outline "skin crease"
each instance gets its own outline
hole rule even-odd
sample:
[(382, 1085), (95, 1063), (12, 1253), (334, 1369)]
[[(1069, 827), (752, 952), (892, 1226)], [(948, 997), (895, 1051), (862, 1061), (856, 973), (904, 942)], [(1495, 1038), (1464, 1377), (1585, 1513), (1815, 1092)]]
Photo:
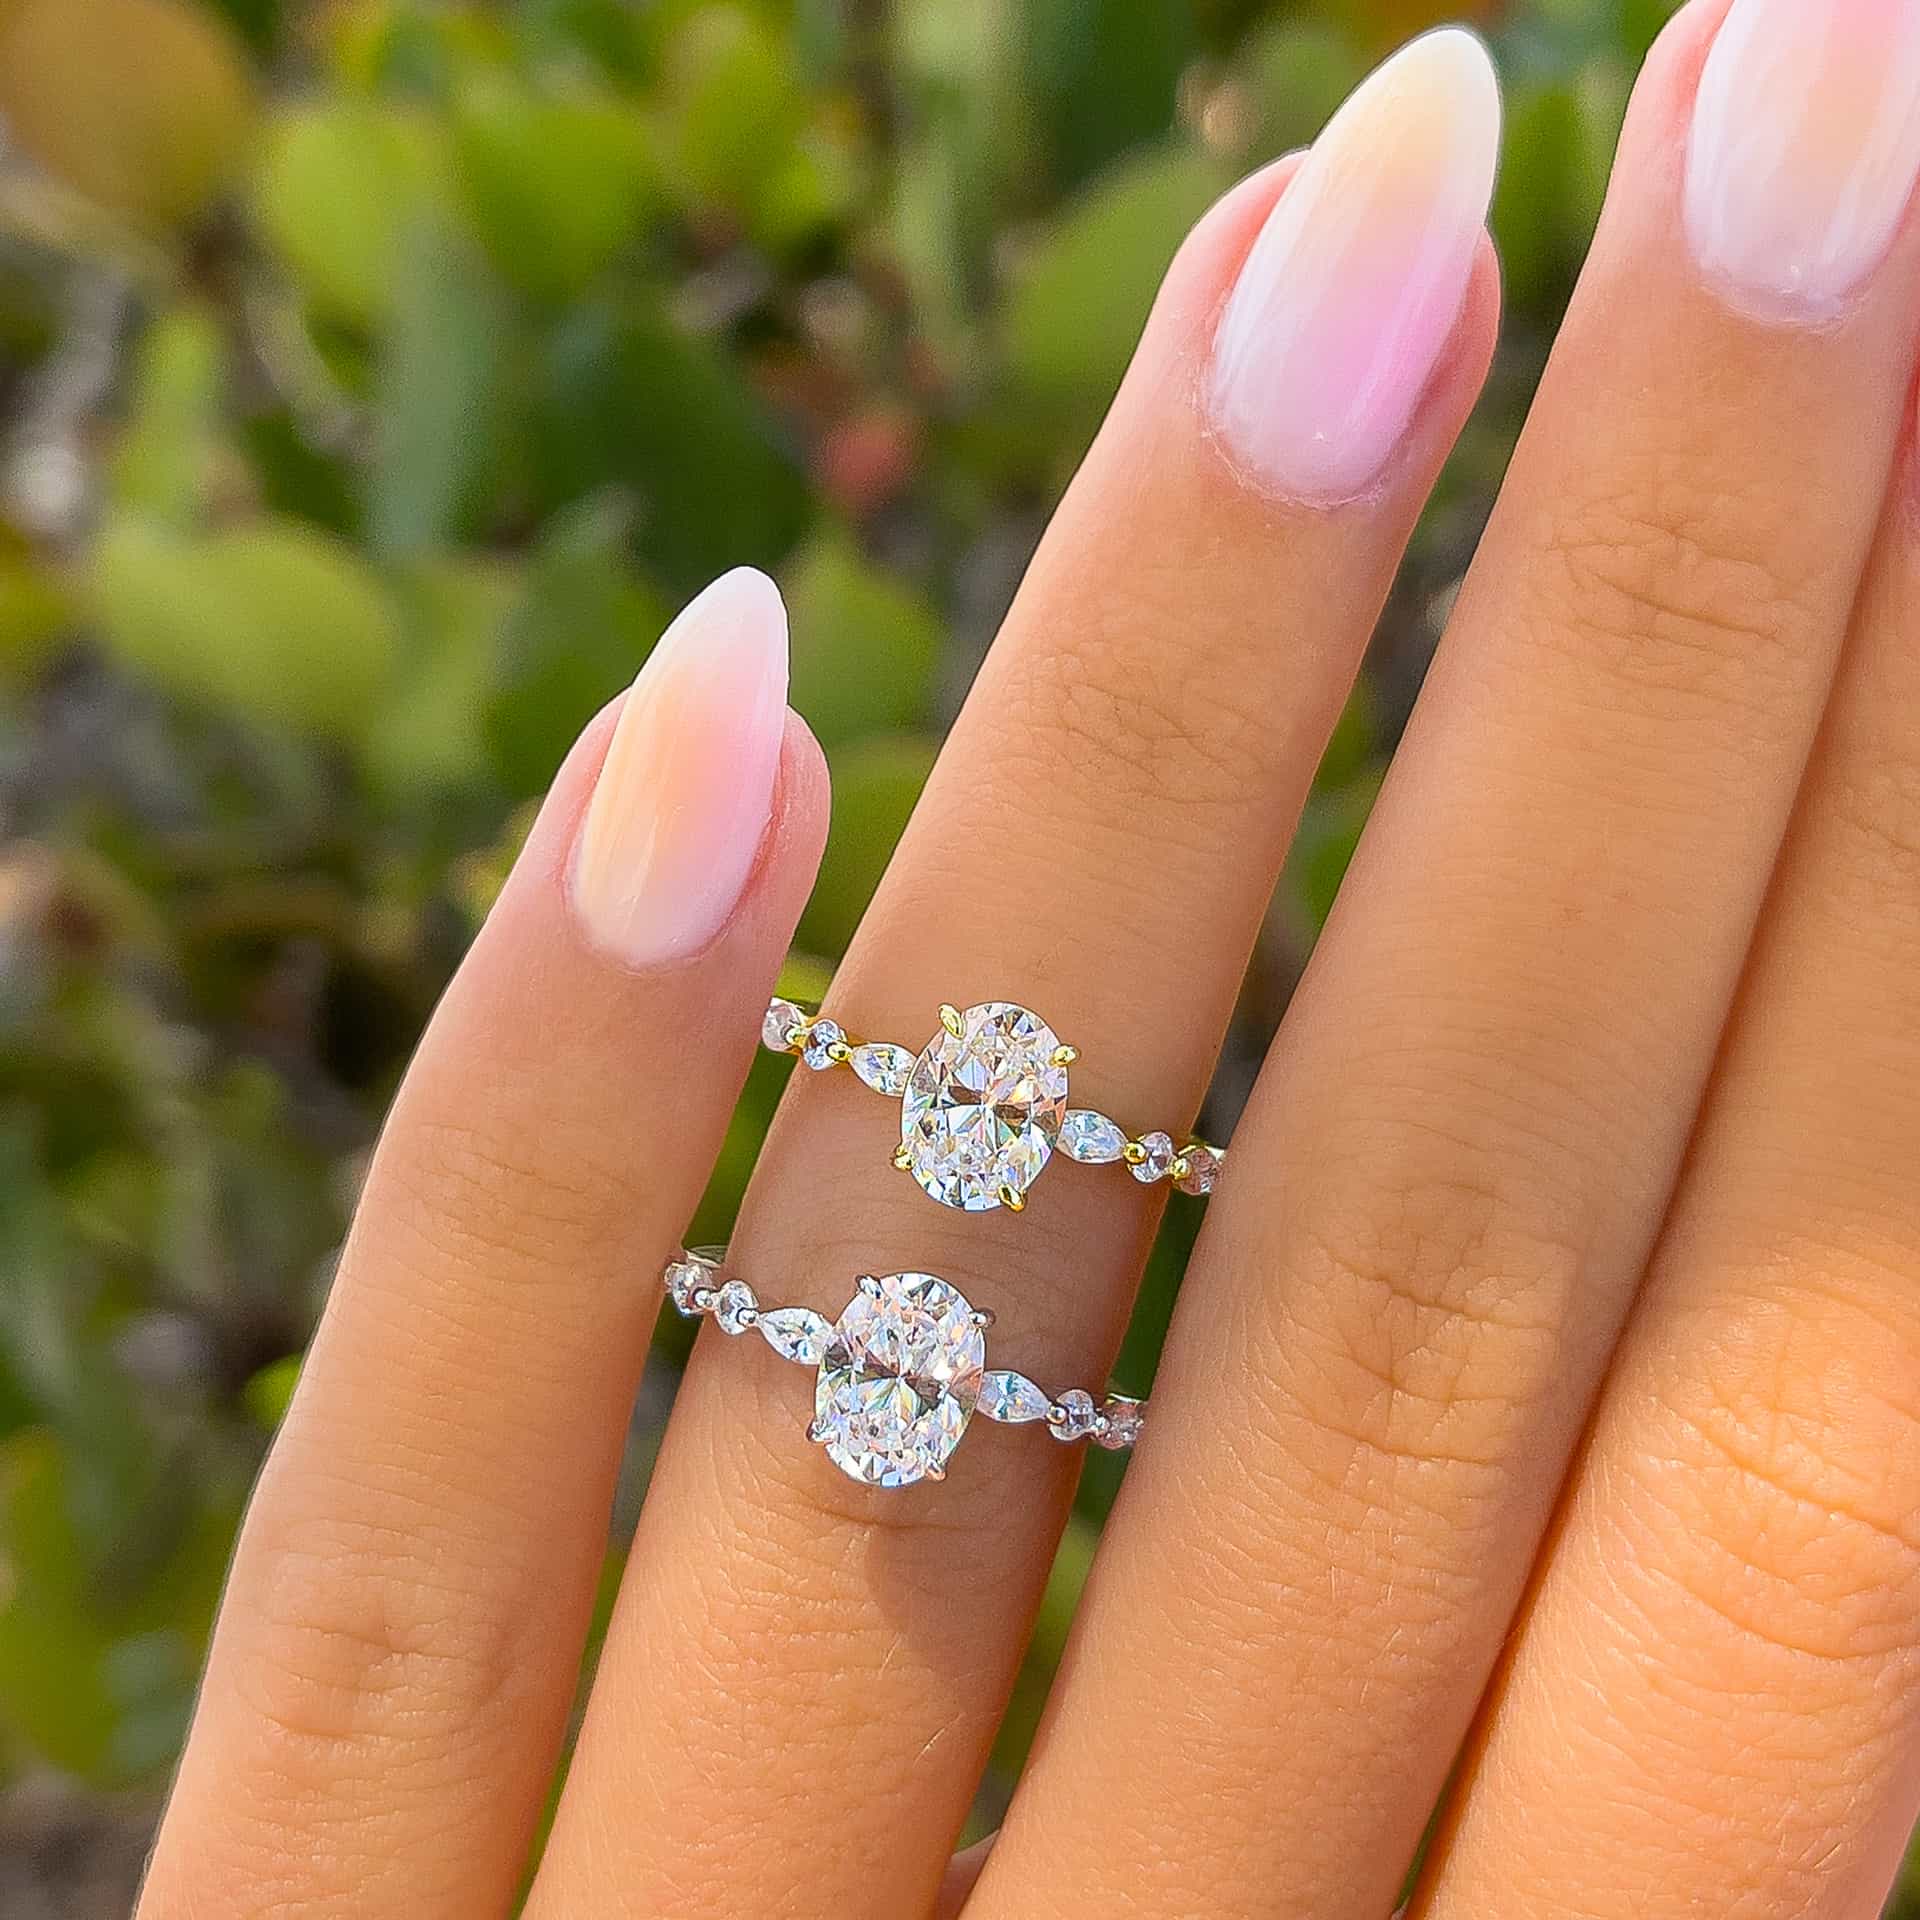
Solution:
[[(1815, 300), (1765, 298), (1695, 113), (1729, 0), (1687, 8), (1647, 63), (1588, 270), (1393, 775), (1241, 1129), (1187, 1280), (1147, 1435), (1111, 1521), (1027, 1776), (992, 1850), (948, 1864), (1026, 1637), (1070, 1493), (1070, 1454), (1024, 1429), (970, 1432), (939, 1489), (863, 1491), (803, 1442), (805, 1383), (757, 1345), (703, 1334), (662, 1450), (530, 1918), (1104, 1914), (1381, 1920), (1457, 1756), (1467, 1764), (1415, 1906), (1424, 1915), (1854, 1919), (1880, 1900), (1919, 1802), (1920, 1217), (1914, 1198), (1920, 752), (1912, 389), (1920, 352), (1920, 229), (1871, 112), (1821, 119), (1787, 207), (1758, 207), (1802, 235), (1836, 181), (1854, 226), (1805, 254), (1838, 263)], [(612, 713), (577, 748), (397, 1103), (297, 1405), (257, 1496), (139, 1920), (505, 1914), (563, 1727), (651, 1298), (635, 1297), (691, 1214), (818, 853), (826, 805), (816, 753), (790, 718), (752, 855), (673, 937), (606, 938), (568, 881), (607, 764), (627, 822), (656, 801), (643, 756), (611, 763)], [(836, 986), (833, 1012), (859, 1031), (912, 1037), (939, 1001), (1021, 995), (1082, 1048), (1075, 1096), (1170, 1126), (1193, 1111), (1300, 807), (1408, 534), (1485, 371), (1497, 317), (1493, 264), (1477, 240), (1458, 314), (1373, 476), (1320, 487), (1216, 409), (1217, 342), (1293, 168), (1249, 180), (1204, 219), (1174, 264), (1114, 411), (1054, 522)], [(863, 1265), (936, 1270), (999, 1312), (993, 1351), (1044, 1379), (1097, 1378), (1117, 1344), (1153, 1220), (1153, 1195), (1085, 1169), (1045, 1181), (1022, 1216), (947, 1217), (887, 1166), (888, 1118), (838, 1077), (798, 1077), (740, 1223), (740, 1259), (769, 1296), (833, 1308)], [(1820, 102), (1906, 84), (1889, 0), (1796, 0), (1832, 9), (1847, 68)], [(768, 737), (697, 680), (683, 711)], [(606, 899), (639, 900), (615, 838), (601, 846)], [(1735, 0), (1743, 45), (1785, 0)], [(1846, 140), (1873, 155), (1874, 192), (1852, 193)]]

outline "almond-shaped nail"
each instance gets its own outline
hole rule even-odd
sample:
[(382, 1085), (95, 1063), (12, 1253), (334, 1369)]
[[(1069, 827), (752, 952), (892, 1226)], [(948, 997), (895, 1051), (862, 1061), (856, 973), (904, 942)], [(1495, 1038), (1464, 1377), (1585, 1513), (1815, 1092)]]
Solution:
[(572, 905), (592, 945), (628, 966), (647, 967), (683, 957), (706, 946), (730, 920), (750, 879), (773, 809), (784, 735), (788, 676), (788, 633), (784, 607), (773, 581), (751, 568), (738, 568), (715, 581), (685, 608), (662, 637), (629, 692), (579, 832), (570, 878)]
[(1737, 308), (1765, 321), (1818, 322), (1835, 316), (1885, 258), (1920, 177), (1920, 5), (1914, 0), (1736, 0), (1711, 47), (1701, 78), (1688, 145), (1684, 216), (1691, 248), (1707, 279)]
[(1483, 44), (1469, 31), (1450, 27), (1411, 42), (1363, 83), (1327, 126), (1274, 208), (1246, 258), (1217, 329), (1206, 397), (1214, 428), (1236, 462), (1274, 490), (1312, 505), (1355, 499), (1377, 480), (1404, 436), (1462, 313), (1499, 164), (1501, 108), (1497, 78)]

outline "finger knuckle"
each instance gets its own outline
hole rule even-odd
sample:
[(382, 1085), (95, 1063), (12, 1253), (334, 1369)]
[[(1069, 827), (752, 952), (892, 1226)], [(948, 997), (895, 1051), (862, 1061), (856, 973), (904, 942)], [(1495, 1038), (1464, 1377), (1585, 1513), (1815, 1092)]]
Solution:
[(1920, 1651), (1920, 1525), (1913, 1517), (1920, 1488), (1920, 1390), (1914, 1384), (1920, 1322), (1856, 1252), (1799, 1247), (1788, 1256), (1714, 1287), (1696, 1318), (1663, 1346), (1633, 1484), (1654, 1513), (1673, 1586), (1685, 1605), (1750, 1647), (1839, 1673)]
[(1542, 636), (1608, 664), (1617, 699), (1694, 702), (1716, 713), (1745, 710), (1762, 720), (1780, 708), (1780, 694), (1806, 676), (1826, 561), (1805, 556), (1766, 490), (1703, 489), (1683, 455), (1653, 454), (1607, 489), (1587, 488), (1548, 508), (1539, 544), (1548, 562), (1539, 577), (1535, 609)]
[(272, 1757), (261, 1782), (302, 1797), (376, 1774), (394, 1788), (471, 1786), (473, 1769), (487, 1765), (488, 1733), (515, 1717), (529, 1668), (526, 1622), (538, 1610), (502, 1604), (493, 1582), (467, 1578), (434, 1532), (416, 1549), (404, 1521), (385, 1526), (312, 1518), (288, 1523), (252, 1544), (253, 1564), (232, 1667), (233, 1685)]
[(1455, 1171), (1380, 1186), (1365, 1178), (1347, 1198), (1320, 1203), (1285, 1263), (1290, 1282), (1273, 1300), (1282, 1322), (1271, 1338), (1290, 1400), (1303, 1408), (1323, 1457), (1323, 1477), (1371, 1509), (1427, 1504), (1457, 1528), (1495, 1525), (1528, 1422), (1559, 1367), (1561, 1331), (1581, 1260), (1575, 1243), (1543, 1222), (1538, 1210), (1497, 1180)]

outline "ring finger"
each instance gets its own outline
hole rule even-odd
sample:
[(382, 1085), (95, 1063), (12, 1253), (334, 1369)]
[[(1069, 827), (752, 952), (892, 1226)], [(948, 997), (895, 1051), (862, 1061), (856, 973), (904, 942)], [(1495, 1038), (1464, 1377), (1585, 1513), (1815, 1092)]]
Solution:
[[(1374, 80), (1283, 193), (1273, 173), (1247, 183), (1204, 220), (1173, 267), (1122, 394), (1034, 564), (836, 988), (835, 1017), (868, 1033), (914, 1038), (942, 1000), (1022, 999), (1085, 1050), (1074, 1093), (1139, 1125), (1173, 1126), (1196, 1106), (1301, 803), (1420, 506), (1485, 371), (1496, 299), (1482, 226), (1494, 166), (1498, 101), (1479, 45), (1458, 33), (1431, 38)], [(1030, 1431), (970, 1437), (938, 1494), (859, 1489), (804, 1441), (804, 1392), (768, 1354), (716, 1343), (709, 1332), (670, 1426), (531, 1913), (905, 1914), (930, 1908), (1020, 1657), (1071, 1489), (1071, 1455)], [(888, 1165), (886, 1122), (843, 1085), (810, 1080), (789, 1099), (748, 1202), (735, 1254), (763, 1295), (835, 1311), (858, 1273), (931, 1268), (998, 1313), (994, 1356), (1055, 1387), (1102, 1380), (1130, 1304), (1152, 1219), (1151, 1196), (1114, 1169), (1052, 1174), (1022, 1217), (942, 1214)]]

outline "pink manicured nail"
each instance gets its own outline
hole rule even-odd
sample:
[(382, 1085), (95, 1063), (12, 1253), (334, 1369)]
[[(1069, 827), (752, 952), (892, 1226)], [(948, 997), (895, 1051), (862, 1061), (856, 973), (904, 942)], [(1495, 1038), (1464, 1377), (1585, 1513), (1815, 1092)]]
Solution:
[(785, 729), (788, 641), (785, 609), (773, 581), (751, 568), (737, 568), (714, 582), (684, 609), (657, 645), (628, 695), (580, 832), (571, 875), (572, 903), (593, 945), (630, 966), (650, 966), (696, 952), (721, 930), (740, 901), (770, 819)]
[(1484, 228), (1498, 161), (1501, 116), (1498, 83), (1485, 47), (1465, 29), (1444, 29), (1415, 40), (1364, 82), (1325, 129), (1270, 215), (1242, 268), (1217, 331), (1207, 403), (1215, 428), (1237, 462), (1283, 494), (1319, 505), (1353, 499), (1376, 480), (1403, 436), (1460, 316)]
[(1736, 0), (1709, 53), (1700, 85), (1689, 144), (1684, 213), (1691, 246), (1707, 278), (1738, 308), (1766, 321), (1816, 321), (1832, 317), (1884, 259), (1920, 176), (1920, 5), (1914, 0)]

